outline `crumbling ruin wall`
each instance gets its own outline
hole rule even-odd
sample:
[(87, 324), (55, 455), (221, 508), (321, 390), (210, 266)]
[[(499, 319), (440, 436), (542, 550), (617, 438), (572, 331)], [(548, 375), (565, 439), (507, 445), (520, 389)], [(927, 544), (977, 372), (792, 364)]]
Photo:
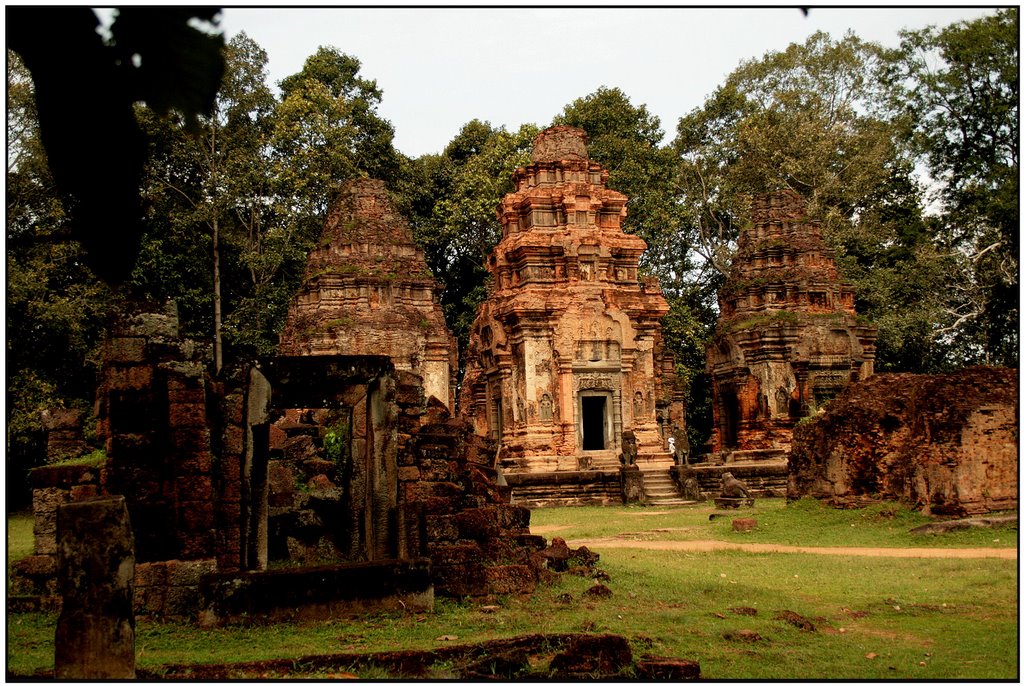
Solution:
[[(510, 505), (510, 488), (496, 485), (495, 442), (475, 435), (469, 422), (454, 418), (439, 398), (427, 398), (425, 385), (419, 374), (395, 369), (385, 358), (360, 356), (306, 356), (298, 358), (281, 357), (267, 363), (267, 372), (274, 388), (273, 417), (284, 414), (282, 432), (293, 434), (294, 441), (284, 441), (285, 455), (270, 459), (268, 500), (271, 523), (271, 559), (287, 559), (300, 566), (325, 562), (315, 556), (295, 554), (293, 539), (337, 546), (335, 559), (347, 563), (430, 560), (431, 577), (437, 593), (460, 596), (532, 592), (542, 566), (532, 556), (544, 547), (544, 539), (529, 535), (529, 509)], [(307, 490), (294, 485), (310, 467), (325, 462), (316, 435), (326, 417), (349, 416), (346, 469), (334, 469), (310, 479)], [(329, 521), (311, 516), (308, 504), (318, 497), (318, 480), (337, 491), (340, 514)], [(304, 518), (320, 520), (319, 533), (300, 528)], [(292, 444), (301, 448), (301, 459), (288, 459)], [(292, 419), (296, 407), (303, 408), (299, 421)]]
[(966, 515), (1018, 507), (1018, 392), (1017, 371), (1003, 368), (976, 367), (945, 375), (881, 374), (851, 386), (830, 402), (824, 414), (797, 427), (790, 457), (789, 498), (809, 495), (839, 504), (855, 503), (862, 498), (876, 496), (909, 502), (933, 514)]
[(544, 538), (529, 534), (530, 510), (510, 503), (511, 488), (498, 485), (495, 464), (496, 443), (475, 434), (468, 421), (454, 417), (439, 402), (425, 406), (421, 382), (412, 374), (400, 373), (397, 396), (399, 408), (399, 499), (404, 511), (405, 535), (419, 553), (430, 558), (436, 593), (452, 596), (473, 596), (533, 592), (543, 563), (534, 555), (545, 548)]
[(32, 488), (32, 500), (34, 520), (34, 553), (12, 564), (10, 592), (14, 595), (36, 595), (50, 598), (58, 593), (56, 578), (57, 564), (57, 511), (59, 506), (68, 503), (90, 500), (106, 493), (107, 472), (105, 460), (94, 464), (51, 465), (33, 469), (28, 477)]
[(97, 433), (107, 453), (102, 495), (124, 495), (137, 547), (135, 610), (168, 616), (192, 614), (198, 599), (198, 577), (216, 568), (218, 494), (213, 484), (220, 463), (214, 461), (208, 407), (209, 380), (206, 371), (206, 349), (179, 334), (176, 307), (171, 303), (159, 310), (143, 305), (121, 320), (112, 330), (105, 344), (100, 383), (97, 393)]
[(83, 411), (76, 409), (52, 408), (42, 412), (42, 422), (46, 437), (46, 459), (48, 463), (54, 463), (69, 459), (76, 458), (90, 451), (84, 432), (85, 417)]

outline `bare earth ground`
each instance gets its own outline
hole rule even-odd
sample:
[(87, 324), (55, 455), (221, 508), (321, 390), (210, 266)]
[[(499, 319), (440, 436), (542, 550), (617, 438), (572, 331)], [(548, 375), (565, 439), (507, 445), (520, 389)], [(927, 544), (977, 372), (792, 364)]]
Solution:
[(719, 541), (645, 541), (611, 538), (567, 540), (569, 547), (584, 545), (590, 548), (605, 547), (697, 552), (727, 550), (737, 550), (759, 553), (808, 553), (812, 554), (879, 557), (920, 558), (990, 558), (1017, 559), (1019, 552), (1015, 549), (985, 548), (947, 549), (933, 548), (871, 548), (849, 547), (817, 547), (751, 543), (735, 543)]
[[(599, 538), (567, 540), (567, 544), (574, 548), (584, 545), (591, 549), (603, 547), (694, 552), (703, 552), (727, 550), (736, 550), (757, 553), (802, 553), (828, 555), (907, 558), (985, 558), (1018, 559), (1018, 550), (1002, 548), (879, 548), (857, 547), (819, 547), (753, 543), (739, 543), (709, 540), (687, 541), (660, 541), (638, 540), (626, 537), (605, 537)], [(530, 527), (534, 534), (544, 535), (567, 529), (572, 527), (554, 525)], [(667, 529), (660, 529), (649, 533), (663, 532)]]

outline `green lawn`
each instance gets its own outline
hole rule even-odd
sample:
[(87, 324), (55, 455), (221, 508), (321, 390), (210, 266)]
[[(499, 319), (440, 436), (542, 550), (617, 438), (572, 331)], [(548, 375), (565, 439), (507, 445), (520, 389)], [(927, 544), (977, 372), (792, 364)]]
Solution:
[[(1018, 677), (1017, 561), (996, 559), (913, 559), (828, 556), (798, 553), (762, 554), (734, 551), (699, 553), (595, 547), (615, 595), (605, 600), (585, 600), (581, 593), (593, 582), (569, 574), (527, 598), (503, 597), (498, 612), (486, 613), (473, 603), (439, 599), (434, 614), (412, 616), (392, 614), (310, 625), (285, 623), (269, 627), (202, 630), (183, 623), (140, 621), (137, 627), (138, 664), (144, 668), (177, 663), (225, 663), (329, 653), (434, 648), (441, 636), (457, 636), (457, 642), (471, 642), (535, 632), (591, 631), (620, 633), (631, 640), (635, 654), (671, 655), (699, 661), (706, 679), (926, 679), (1014, 679)], [(571, 539), (629, 533), (639, 536), (687, 536), (725, 540), (753, 540), (814, 545), (880, 545), (889, 539), (911, 542), (903, 530), (918, 521), (904, 511), (882, 515), (868, 511), (824, 512), (815, 505), (760, 501), (755, 515), (762, 526), (750, 534), (733, 534), (726, 521), (708, 521), (709, 508), (572, 508), (535, 510), (534, 526), (568, 526), (555, 534)], [(8, 671), (23, 676), (52, 666), (53, 615), (8, 615)], [(1016, 545), (1016, 529), (994, 529), (955, 538), (926, 537), (930, 547)], [(791, 610), (813, 621), (817, 631), (806, 632), (774, 617), (781, 610)], [(739, 629), (755, 630), (762, 640), (748, 643), (727, 637)], [(729, 610), (737, 606), (756, 608), (756, 616), (742, 616)], [(568, 606), (555, 601), (564, 592), (574, 598)], [(694, 531), (644, 532), (693, 526)]]
[[(650, 540), (709, 540), (811, 546), (877, 547), (1017, 547), (1018, 527), (967, 530), (941, 534), (911, 534), (910, 529), (934, 521), (916, 511), (891, 503), (880, 504), (857, 510), (837, 510), (809, 498), (789, 503), (782, 499), (757, 499), (754, 507), (724, 512), (708, 504), (679, 507), (626, 507), (548, 508), (533, 510), (532, 526), (567, 528), (549, 531), (545, 537), (560, 536), (569, 540), (619, 536)], [(734, 532), (731, 523), (735, 517), (755, 517), (758, 521), (757, 529), (749, 532)], [(721, 515), (709, 521), (713, 513)]]
[(32, 513), (18, 513), (7, 516), (7, 557), (8, 565), (31, 554), (34, 549), (34, 542), (33, 533), (34, 519)]

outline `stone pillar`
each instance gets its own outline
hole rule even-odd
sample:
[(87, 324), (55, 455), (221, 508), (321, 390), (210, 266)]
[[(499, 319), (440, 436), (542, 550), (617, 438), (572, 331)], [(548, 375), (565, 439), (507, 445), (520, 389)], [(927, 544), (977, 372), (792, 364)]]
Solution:
[(646, 504), (643, 474), (638, 465), (628, 465), (620, 468), (620, 482), (623, 504)]
[(57, 522), (59, 559), (58, 580), (63, 602), (55, 633), (55, 678), (65, 680), (110, 679), (131, 679), (135, 678), (134, 621), (133, 601), (135, 568), (134, 541), (124, 497), (118, 496), (62, 505), (58, 509)]

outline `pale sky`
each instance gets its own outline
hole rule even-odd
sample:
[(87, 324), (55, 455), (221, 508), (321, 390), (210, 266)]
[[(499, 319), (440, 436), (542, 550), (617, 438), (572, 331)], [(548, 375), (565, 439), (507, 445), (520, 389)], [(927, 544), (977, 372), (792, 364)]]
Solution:
[(268, 52), (271, 84), (300, 70), (305, 59), (323, 44), (359, 58), (362, 77), (376, 80), (384, 95), (378, 113), (394, 125), (396, 148), (410, 156), (440, 152), (466, 122), (476, 118), (514, 130), (524, 123), (547, 125), (571, 100), (588, 95), (601, 86), (621, 88), (634, 105), (644, 104), (659, 118), (667, 140), (674, 138), (677, 119), (700, 105), (742, 60), (757, 59), (823, 29), (837, 39), (852, 29), (859, 37), (895, 47), (901, 27), (914, 29), (992, 14), (992, 7), (812, 8), (807, 17), (797, 8), (680, 8), (573, 7), (560, 9), (463, 7), (459, 8), (231, 7), (224, 9), (220, 26), (228, 38), (243, 30)]

